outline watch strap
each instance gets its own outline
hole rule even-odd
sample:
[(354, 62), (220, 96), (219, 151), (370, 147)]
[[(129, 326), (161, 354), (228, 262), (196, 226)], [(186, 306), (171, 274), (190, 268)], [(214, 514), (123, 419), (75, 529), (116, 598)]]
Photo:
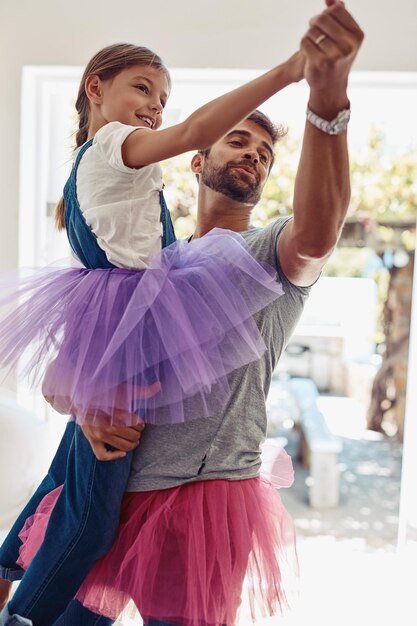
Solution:
[(306, 112), (307, 120), (318, 129), (327, 134), (334, 135), (340, 134), (346, 130), (349, 122), (351, 111), (349, 106), (341, 110), (333, 120), (329, 121), (322, 118), (315, 113), (308, 107)]

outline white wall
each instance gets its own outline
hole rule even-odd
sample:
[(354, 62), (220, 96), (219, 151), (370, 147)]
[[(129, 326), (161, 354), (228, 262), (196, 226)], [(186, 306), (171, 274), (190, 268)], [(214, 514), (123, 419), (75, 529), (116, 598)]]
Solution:
[[(17, 264), (17, 228), (19, 163), (20, 95), (21, 70), (24, 65), (85, 65), (91, 55), (103, 46), (118, 41), (128, 41), (149, 46), (161, 54), (169, 67), (268, 68), (291, 53), (296, 48), (310, 17), (320, 11), (323, 5), (321, 0), (213, 0), (160, 0), (156, 2), (136, 0), (20, 0), (16, 2), (0, 0), (0, 71), (1, 83), (0, 114), (0, 135), (3, 143), (0, 156), (0, 270)], [(355, 66), (355, 70), (417, 70), (417, 39), (415, 32), (417, 13), (417, 0), (352, 0), (347, 3), (368, 35)]]

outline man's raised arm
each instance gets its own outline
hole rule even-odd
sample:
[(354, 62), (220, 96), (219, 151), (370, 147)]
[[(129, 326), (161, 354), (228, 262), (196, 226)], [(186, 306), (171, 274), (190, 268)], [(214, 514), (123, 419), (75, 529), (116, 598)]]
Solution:
[(285, 228), (279, 242), (279, 255), (281, 267), (288, 279), (296, 285), (305, 286), (311, 285), (318, 277), (325, 262), (335, 247), (343, 225), (350, 199), (349, 165), (346, 127), (349, 115), (349, 101), (347, 95), (348, 76), (364, 36), (363, 32), (345, 7), (342, 1), (326, 0), (327, 8), (324, 12), (310, 21), (310, 27), (300, 45), (306, 57), (304, 75), (310, 87), (309, 110), (305, 128), (301, 155), (295, 182), (293, 218)]

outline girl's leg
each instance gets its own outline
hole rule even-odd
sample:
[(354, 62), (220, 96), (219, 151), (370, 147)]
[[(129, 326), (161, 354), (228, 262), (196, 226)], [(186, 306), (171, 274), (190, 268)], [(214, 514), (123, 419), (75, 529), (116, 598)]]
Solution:
[(18, 535), (28, 517), (32, 515), (45, 495), (61, 485), (65, 480), (68, 456), (75, 430), (75, 422), (69, 421), (59, 446), (47, 474), (17, 519), (0, 548), (0, 577), (9, 581), (20, 580), (25, 572), (16, 563), (19, 553), (21, 542)]
[(125, 458), (115, 461), (101, 462), (96, 459), (89, 443), (78, 426), (75, 426), (75, 432), (69, 452), (64, 487), (52, 511), (43, 543), (30, 565), (12, 598), (6, 607), (10, 615), (17, 615), (31, 620), (34, 626), (51, 626), (64, 611), (73, 598), (84, 579), (99, 558), (105, 554), (112, 544), (118, 528), (121, 502), (129, 475), (132, 454), (128, 454)]
[(76, 600), (72, 600), (68, 605), (64, 613), (54, 622), (53, 626), (111, 626), (115, 622), (108, 618), (92, 612), (85, 608), (81, 603)]

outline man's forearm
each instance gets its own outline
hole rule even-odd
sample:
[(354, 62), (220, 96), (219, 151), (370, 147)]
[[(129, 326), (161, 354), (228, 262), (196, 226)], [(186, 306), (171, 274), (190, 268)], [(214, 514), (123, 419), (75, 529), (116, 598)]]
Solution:
[[(299, 258), (322, 259), (329, 255), (337, 242), (350, 200), (349, 163), (346, 130), (335, 136), (321, 130), (308, 121), (306, 125), (301, 156), (294, 191), (293, 247)], [(304, 75), (310, 87), (309, 109), (324, 120), (331, 121), (349, 104), (346, 91), (349, 73), (364, 36), (362, 30), (340, 0), (326, 0), (327, 9), (309, 22), (310, 27), (300, 44), (306, 58)]]
[[(337, 242), (349, 204), (350, 192), (349, 160), (347, 146), (347, 131), (343, 132), (339, 135), (330, 135), (320, 130), (307, 121), (306, 124), (302, 149), (294, 190), (294, 233), (300, 253), (307, 258), (323, 258), (329, 254)], [(336, 117), (337, 113), (348, 106), (348, 99), (345, 92), (331, 102), (325, 102), (312, 92), (308, 107), (319, 116), (330, 121)]]
[[(329, 124), (349, 105), (346, 91), (349, 73), (364, 36), (362, 31), (341, 0), (325, 0), (327, 7), (321, 14), (309, 21), (309, 28), (301, 42), (301, 49), (305, 56), (304, 76), (310, 87), (309, 109), (321, 120), (311, 119), (320, 126), (315, 127), (311, 121), (306, 122), (301, 156), (294, 189), (294, 218), (286, 227), (280, 239), (278, 253), (283, 271), (289, 280), (298, 285), (311, 285), (319, 276), (324, 263), (336, 245), (348, 208), (350, 197), (349, 162), (347, 147), (347, 134), (342, 124), (337, 128), (329, 128)], [(333, 130), (341, 134), (328, 134)]]

